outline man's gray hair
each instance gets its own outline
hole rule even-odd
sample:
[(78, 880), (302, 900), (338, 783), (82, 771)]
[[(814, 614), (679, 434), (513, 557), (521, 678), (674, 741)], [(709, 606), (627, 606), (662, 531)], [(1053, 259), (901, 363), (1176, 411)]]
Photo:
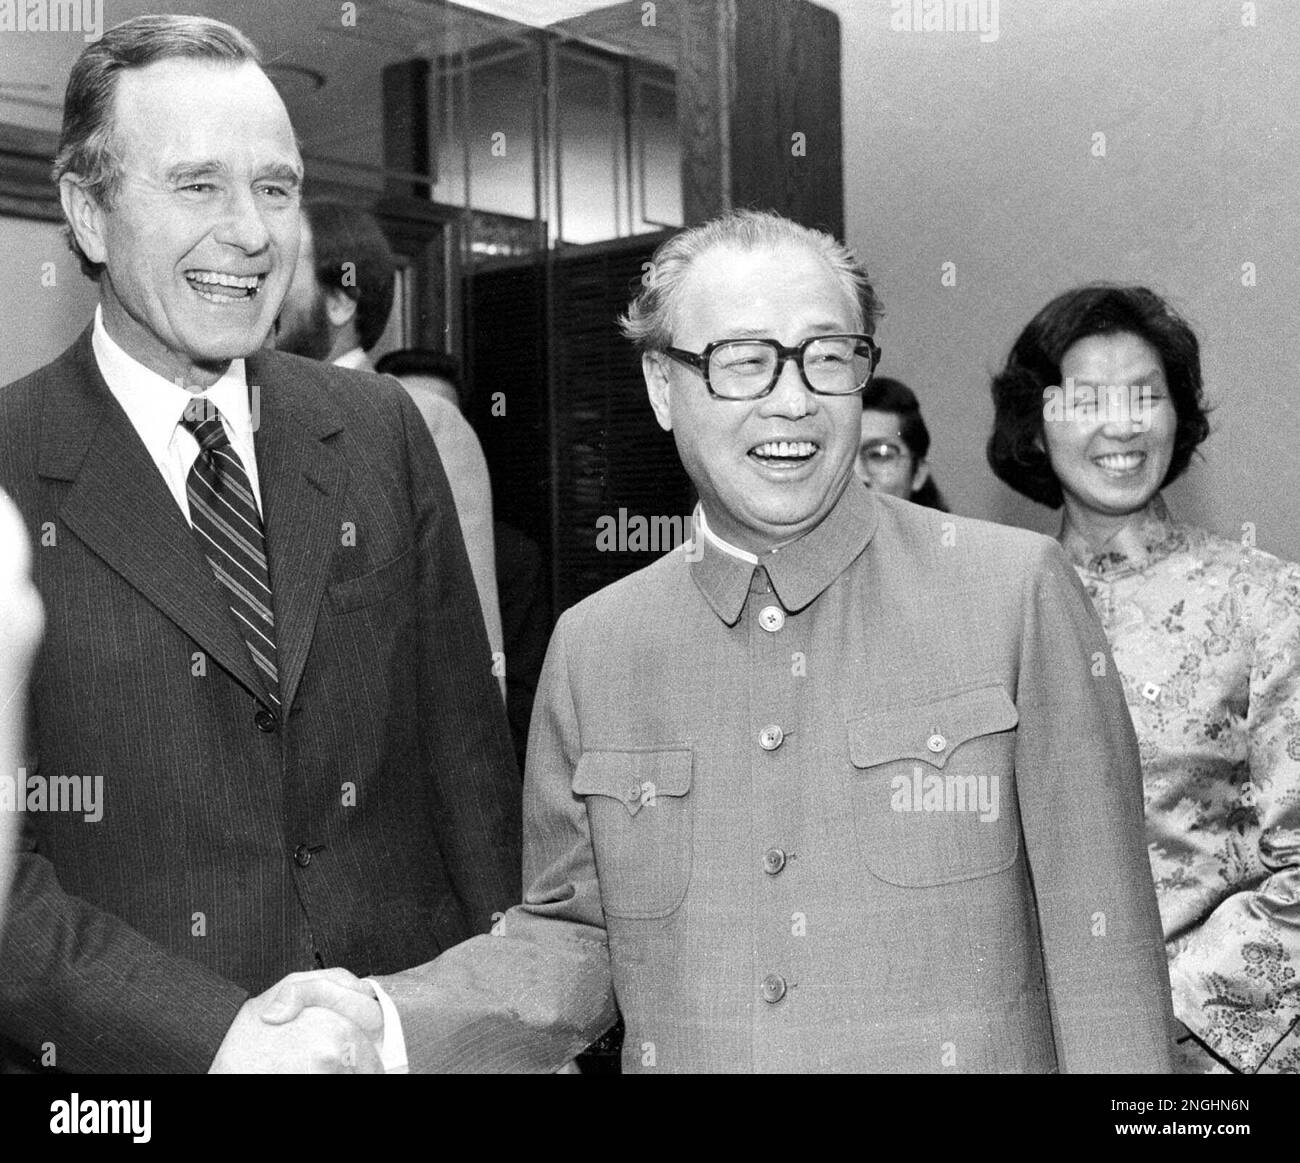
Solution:
[(681, 283), (695, 260), (712, 249), (727, 247), (744, 251), (804, 247), (822, 259), (841, 284), (857, 315), (855, 326), (871, 334), (881, 313), (881, 305), (865, 270), (846, 246), (829, 234), (802, 225), (772, 211), (734, 210), (680, 233), (663, 243), (655, 252), (642, 281), (643, 287), (619, 321), (624, 336), (632, 341), (639, 353), (662, 351), (673, 343), (674, 312)]
[[(260, 64), (260, 55), (254, 43), (233, 26), (204, 17), (176, 15), (146, 15), (122, 22), (85, 47), (72, 68), (65, 95), (60, 141), (51, 176), (57, 185), (64, 176), (73, 176), (98, 205), (110, 210), (121, 185), (122, 171), (116, 146), (113, 116), (118, 77), (123, 70), (143, 67), (165, 59), (181, 58), (238, 64), (245, 62)], [(64, 232), (87, 277), (98, 279), (102, 264), (89, 262), (68, 226)]]

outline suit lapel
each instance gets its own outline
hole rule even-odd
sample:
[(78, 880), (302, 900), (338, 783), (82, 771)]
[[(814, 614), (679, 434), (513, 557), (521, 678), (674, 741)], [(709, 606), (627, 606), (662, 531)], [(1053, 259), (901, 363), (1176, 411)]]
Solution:
[(88, 329), (60, 360), (67, 368), (57, 368), (44, 406), (40, 471), (44, 477), (72, 482), (59, 513), (66, 526), (88, 547), (187, 634), (207, 654), (257, 696), (263, 690), (245, 644), (237, 633), (227, 602), (174, 499), (126, 414), (112, 397), (97, 367)]
[(324, 392), (314, 385), (295, 361), (260, 352), (247, 360), (248, 379), (256, 394), (253, 413), (258, 420), (255, 441), (264, 514), (275, 618), (281, 701), (286, 713), (293, 702), (309, 652), (334, 550), (340, 545), (342, 508), (348, 476), (345, 460), (327, 441), (343, 427)]

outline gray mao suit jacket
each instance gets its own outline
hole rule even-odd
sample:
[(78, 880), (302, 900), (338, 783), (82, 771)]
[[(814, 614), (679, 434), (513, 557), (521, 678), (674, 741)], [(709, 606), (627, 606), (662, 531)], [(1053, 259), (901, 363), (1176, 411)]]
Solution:
[(525, 897), (497, 926), (422, 967), (383, 979), (401, 1014), (413, 1070), (553, 1070), (623, 1014), (625, 1071), (1169, 1071), (1169, 985), (1143, 830), (1141, 773), (1132, 727), (1105, 639), (1071, 566), (1052, 540), (879, 497), (853, 483), (818, 528), (754, 566), (702, 540), (605, 589), (566, 613), (553, 636), (532, 724), (525, 790)]

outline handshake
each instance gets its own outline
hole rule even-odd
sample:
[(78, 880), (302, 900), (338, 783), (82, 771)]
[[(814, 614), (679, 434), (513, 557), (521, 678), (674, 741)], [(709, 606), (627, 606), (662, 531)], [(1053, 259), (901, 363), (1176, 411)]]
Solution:
[(266, 992), (244, 1003), (227, 1033), (208, 1073), (357, 1073), (380, 1074), (386, 1072), (380, 1055), (384, 1037), (383, 1013), (374, 988), (342, 968), (290, 974)]

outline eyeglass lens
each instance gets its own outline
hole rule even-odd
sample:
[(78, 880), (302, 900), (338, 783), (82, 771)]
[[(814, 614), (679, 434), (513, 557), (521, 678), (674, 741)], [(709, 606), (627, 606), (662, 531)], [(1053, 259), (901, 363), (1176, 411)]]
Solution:
[[(765, 390), (777, 375), (778, 354), (774, 346), (756, 341), (732, 341), (720, 345), (711, 352), (709, 364), (709, 383), (721, 395), (754, 396)], [(843, 337), (827, 337), (813, 342), (803, 349), (802, 369), (808, 383), (823, 393), (849, 394), (858, 390), (867, 380), (871, 371), (871, 358), (859, 353), (857, 340)]]

